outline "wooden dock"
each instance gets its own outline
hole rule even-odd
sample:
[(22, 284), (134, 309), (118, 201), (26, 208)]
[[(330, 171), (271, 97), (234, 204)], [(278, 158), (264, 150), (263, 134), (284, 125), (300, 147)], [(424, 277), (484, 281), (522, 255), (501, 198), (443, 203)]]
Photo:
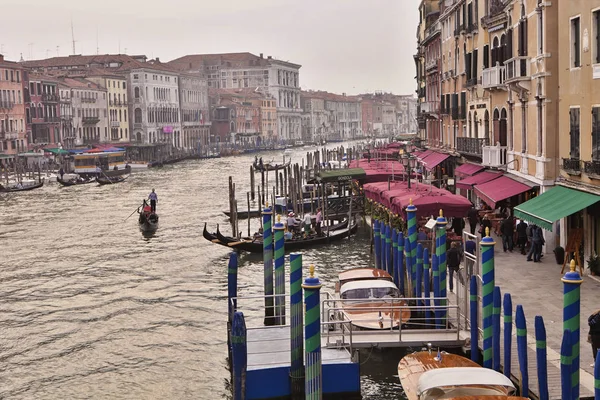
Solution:
[(349, 342), (349, 336), (347, 333), (343, 338), (341, 334), (334, 331), (322, 339), (322, 346), (328, 348), (334, 348), (338, 347), (342, 344), (354, 348), (393, 348), (423, 347), (430, 343), (435, 347), (441, 347), (445, 348), (454, 347), (461, 347), (470, 336), (470, 332), (466, 331), (438, 330), (434, 329), (403, 329), (400, 333), (398, 330), (366, 331), (353, 331), (352, 336), (352, 344), (343, 341)]

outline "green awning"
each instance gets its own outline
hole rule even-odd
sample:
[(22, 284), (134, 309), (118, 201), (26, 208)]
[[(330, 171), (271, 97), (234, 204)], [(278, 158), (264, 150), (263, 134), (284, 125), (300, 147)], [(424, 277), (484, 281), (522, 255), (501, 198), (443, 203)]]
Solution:
[(339, 182), (353, 180), (360, 180), (366, 178), (366, 172), (361, 168), (348, 168), (346, 169), (338, 169), (328, 170), (322, 171), (318, 173), (318, 179), (323, 182), (329, 183), (330, 182)]
[(58, 148), (44, 148), (44, 151), (49, 152), (55, 155), (69, 155), (70, 153), (66, 150)]
[(567, 188), (562, 186), (557, 186), (544, 193), (514, 208), (514, 212), (515, 216), (536, 224), (551, 232), (553, 223), (560, 219), (575, 213), (600, 201), (600, 196), (589, 193)]

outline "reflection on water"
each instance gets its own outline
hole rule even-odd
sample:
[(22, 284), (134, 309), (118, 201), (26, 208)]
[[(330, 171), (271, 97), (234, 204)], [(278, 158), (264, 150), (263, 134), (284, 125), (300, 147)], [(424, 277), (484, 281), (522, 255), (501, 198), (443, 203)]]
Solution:
[[(198, 400), (229, 397), (226, 342), (226, 262), (228, 249), (209, 243), (202, 238), (203, 223), (207, 220), (212, 231), (219, 222), (223, 233), (229, 233), (228, 221), (221, 211), (227, 209), (227, 180), (229, 175), (235, 176), (238, 198), (244, 198), (250, 182), (246, 176), (253, 155), (211, 160), (192, 161), (136, 173), (124, 183), (104, 186), (90, 185), (67, 187), (51, 184), (35, 191), (4, 195), (0, 199), (0, 299), (0, 325), (3, 336), (0, 346), (0, 398), (23, 399), (41, 398), (62, 399), (104, 398), (119, 399), (193, 398)], [(365, 265), (367, 261), (365, 233), (349, 240), (304, 252), (304, 266), (314, 263), (327, 288), (332, 289), (339, 269)], [(374, 351), (363, 367), (364, 399), (397, 399), (399, 391), (396, 368), (400, 356)], [(239, 278), (240, 295), (262, 293), (263, 269), (260, 255), (243, 255)], [(128, 217), (148, 194), (152, 187), (157, 190), (160, 227), (154, 234), (141, 233), (136, 216)], [(305, 150), (297, 150), (292, 161), (298, 161)], [(279, 158), (279, 153), (265, 153), (265, 159)], [(240, 230), (247, 233), (246, 221), (240, 221)], [(258, 228), (258, 220), (252, 220), (251, 232)]]

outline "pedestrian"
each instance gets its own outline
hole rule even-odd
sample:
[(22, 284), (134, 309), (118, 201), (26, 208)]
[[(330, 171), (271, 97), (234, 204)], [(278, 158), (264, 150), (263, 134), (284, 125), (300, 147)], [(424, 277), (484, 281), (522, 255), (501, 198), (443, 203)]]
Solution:
[(64, 171), (65, 170), (61, 167), (59, 171), (61, 181), (62, 180), (63, 180)]
[(157, 195), (154, 188), (153, 188), (151, 192), (148, 197), (148, 198), (150, 201), (151, 208), (151, 212), (154, 213), (156, 212), (156, 204), (158, 200), (157, 197)]
[(470, 226), (470, 231), (472, 235), (475, 235), (476, 229), (477, 224), (479, 220), (479, 216), (477, 211), (475, 207), (473, 206), (472, 206), (468, 213), (468, 218)]
[(306, 212), (304, 216), (304, 227), (305, 235), (307, 236), (311, 233), (311, 229), (312, 219), (310, 212)]
[[(600, 347), (600, 310), (598, 310), (589, 316), (588, 320), (588, 324), (590, 328), (588, 335), (588, 341), (592, 346), (594, 362), (596, 361), (598, 351)], [(595, 366), (595, 362), (589, 366), (593, 367)]]
[(453, 281), (454, 273), (458, 272), (462, 258), (462, 255), (458, 246), (458, 242), (452, 242), (451, 246), (447, 253), (447, 263), (449, 275), (449, 289), (452, 294), (453, 292)]
[(315, 220), (315, 228), (317, 235), (317, 236), (321, 236), (322, 234), (321, 226), (322, 218), (321, 208), (318, 208), (317, 211), (316, 219)]
[(504, 252), (510, 251), (511, 253), (513, 250), (514, 224), (513, 221), (512, 216), (508, 215), (504, 220), (501, 225), (502, 240)]
[(490, 220), (489, 219), (488, 215), (485, 215), (481, 223), (480, 233), (482, 237), (485, 237), (487, 233), (485, 229), (489, 229), (491, 235), (492, 229), (492, 225)]
[(537, 226), (536, 228), (537, 228), (533, 233), (533, 239), (534, 249), (533, 258), (534, 262), (541, 262), (543, 244), (544, 246), (545, 242), (545, 241), (541, 227)]
[(465, 226), (465, 222), (463, 218), (459, 217), (453, 217), (451, 226), (453, 230), (458, 236), (462, 236), (462, 233)]
[(522, 255), (525, 255), (525, 249), (527, 242), (527, 231), (528, 225), (524, 220), (520, 220), (520, 221), (517, 226), (517, 245), (519, 246)]

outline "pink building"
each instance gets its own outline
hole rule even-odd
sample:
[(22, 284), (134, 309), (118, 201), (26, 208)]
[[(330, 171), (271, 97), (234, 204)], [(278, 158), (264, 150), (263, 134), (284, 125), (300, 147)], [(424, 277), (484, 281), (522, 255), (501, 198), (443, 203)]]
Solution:
[(28, 131), (29, 143), (29, 148), (34, 149), (49, 147), (57, 147), (61, 140), (60, 132), (61, 130), (60, 110), (59, 105), (60, 99), (58, 89), (58, 82), (55, 78), (31, 73), (28, 76), (28, 86), (26, 89), (26, 97), (28, 101), (26, 105), (26, 109), (27, 121), (30, 127), (30, 131)]
[(24, 85), (25, 78), (23, 73), (23, 69), (18, 63), (5, 60), (0, 54), (0, 159), (12, 159), (17, 154), (27, 149), (27, 132), (25, 112)]

